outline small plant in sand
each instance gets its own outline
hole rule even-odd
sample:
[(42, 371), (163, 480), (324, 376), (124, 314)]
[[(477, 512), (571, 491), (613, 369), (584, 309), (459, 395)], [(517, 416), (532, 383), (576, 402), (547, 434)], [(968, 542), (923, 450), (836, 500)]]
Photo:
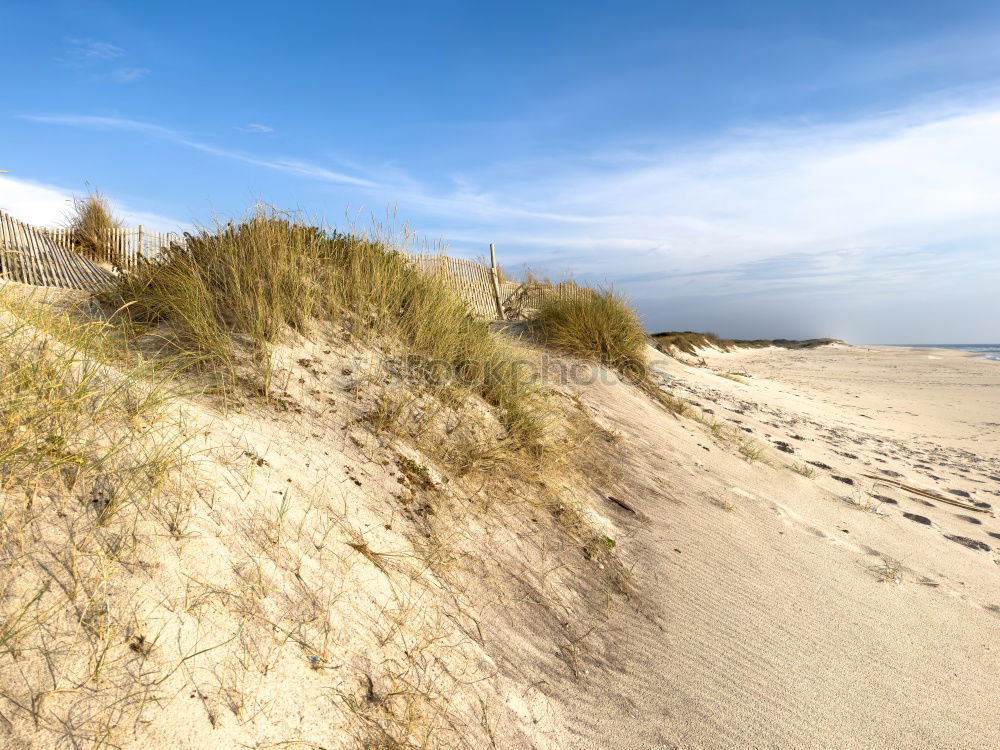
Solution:
[(902, 563), (888, 556), (883, 556), (879, 564), (870, 568), (880, 582), (898, 584), (902, 583)]
[(848, 503), (856, 508), (880, 517), (887, 517), (889, 514), (882, 510), (883, 505), (882, 501), (874, 498), (864, 491), (856, 490), (850, 496), (845, 498)]
[(73, 198), (73, 209), (68, 222), (72, 233), (74, 245), (80, 253), (93, 260), (109, 262), (120, 268), (120, 259), (115, 256), (112, 238), (114, 231), (121, 228), (123, 224), (121, 220), (115, 216), (109, 200), (97, 190), (82, 198)]
[(736, 506), (732, 502), (725, 498), (713, 498), (712, 503), (717, 507), (730, 513), (734, 513), (736, 510)]
[(737, 447), (740, 453), (748, 462), (752, 463), (764, 459), (764, 449), (760, 444), (749, 438), (737, 437)]
[(809, 479), (814, 479), (816, 476), (816, 472), (815, 468), (806, 463), (797, 464), (791, 467), (793, 471)]
[(361, 419), (369, 424), (373, 432), (378, 433), (385, 432), (396, 433), (407, 405), (402, 397), (385, 392), (377, 395), (371, 408), (364, 413)]

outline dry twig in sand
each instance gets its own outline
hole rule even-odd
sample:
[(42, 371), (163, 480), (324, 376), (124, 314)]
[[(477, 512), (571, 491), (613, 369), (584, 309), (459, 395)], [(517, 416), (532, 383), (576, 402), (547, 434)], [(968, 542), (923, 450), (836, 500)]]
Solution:
[(914, 487), (892, 479), (868, 474), (861, 474), (865, 477), (894, 485), (915, 494), (931, 499), (975, 512), (986, 513), (992, 516), (995, 515), (991, 510), (962, 502), (934, 493)]

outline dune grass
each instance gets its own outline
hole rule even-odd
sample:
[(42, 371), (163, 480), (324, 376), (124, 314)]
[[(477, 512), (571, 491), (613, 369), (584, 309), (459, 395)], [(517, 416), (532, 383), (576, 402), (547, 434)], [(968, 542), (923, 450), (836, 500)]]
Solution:
[(566, 297), (552, 296), (542, 301), (531, 322), (547, 345), (555, 349), (581, 358), (599, 362), (619, 371), (631, 380), (643, 381), (647, 373), (647, 361), (644, 353), (647, 337), (635, 313), (621, 297), (608, 290)]
[(27, 717), (36, 731), (47, 732), (53, 745), (101, 747), (119, 724), (127, 725), (150, 699), (148, 671), (140, 675), (128, 664), (138, 651), (150, 653), (145, 638), (129, 631), (140, 616), (130, 594), (122, 592), (122, 580), (139, 567), (141, 528), (176, 535), (185, 522), (187, 506), (176, 489), (187, 458), (187, 429), (169, 407), (172, 394), (146, 379), (142, 369), (108, 366), (92, 354), (110, 352), (107, 324), (79, 322), (13, 295), (9, 287), (0, 287), (0, 695), (11, 722)]
[(72, 211), (69, 218), (69, 227), (72, 231), (74, 244), (77, 250), (90, 259), (98, 261), (109, 261), (117, 267), (121, 267), (120, 259), (114, 258), (113, 245), (109, 238), (113, 231), (122, 227), (123, 223), (113, 212), (109, 200), (96, 189), (84, 198), (74, 198)]
[(162, 405), (172, 396), (162, 378), (146, 378), (146, 368), (115, 369), (102, 362), (112, 349), (107, 324), (78, 322), (13, 298), (0, 289), (0, 490), (46, 484), (74, 486), (93, 481), (115, 490), (99, 508), (102, 520), (118, 509), (125, 498), (134, 503), (151, 493), (156, 482), (151, 479), (172, 461), (173, 448), (164, 444), (153, 450), (137, 453), (133, 432), (147, 431), (151, 447), (162, 415)]
[(491, 332), (488, 323), (475, 319), (442, 279), (418, 271), (398, 248), (407, 238), (376, 226), (371, 231), (342, 233), (313, 227), (290, 215), (264, 208), (245, 218), (188, 236), (186, 242), (170, 245), (161, 262), (147, 264), (121, 275), (103, 296), (104, 302), (126, 310), (134, 322), (159, 327), (159, 333), (181, 357), (212, 373), (223, 390), (239, 386), (250, 372), (263, 393), (269, 390), (270, 348), (287, 328), (305, 332), (313, 321), (335, 321), (361, 340), (396, 342), (424, 364), (428, 372), (444, 373), (451, 382), (457, 380), (497, 409), (504, 425), (523, 438), (534, 439), (542, 430), (532, 406), (534, 390), (509, 348)]

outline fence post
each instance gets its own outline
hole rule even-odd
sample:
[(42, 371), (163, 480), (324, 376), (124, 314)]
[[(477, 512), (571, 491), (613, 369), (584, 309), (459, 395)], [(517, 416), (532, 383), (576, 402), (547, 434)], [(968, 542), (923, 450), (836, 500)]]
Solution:
[(490, 243), (490, 250), (491, 272), (492, 282), (497, 310), (498, 320), (504, 320), (505, 318), (502, 303), (497, 266), (496, 261), (494, 243)]
[(144, 227), (141, 223), (138, 227), (138, 233), (137, 250), (133, 265), (138, 265), (138, 260), (145, 256), (143, 242)]

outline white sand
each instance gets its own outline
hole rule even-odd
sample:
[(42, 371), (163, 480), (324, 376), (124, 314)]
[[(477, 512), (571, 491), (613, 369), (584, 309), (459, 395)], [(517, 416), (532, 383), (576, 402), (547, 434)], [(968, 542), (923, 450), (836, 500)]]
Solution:
[[(39, 535), (6, 540), (21, 556), (27, 594), (53, 578), (39, 606), (49, 619), (0, 660), (0, 748), (117, 746), (133, 748), (400, 747), (399, 738), (428, 747), (1000, 748), (995, 677), (1000, 673), (1000, 523), (994, 515), (935, 503), (861, 474), (880, 472), (968, 503), (1000, 504), (1000, 365), (951, 353), (830, 347), (814, 351), (757, 350), (707, 356), (709, 369), (654, 355), (657, 377), (721, 424), (765, 448), (753, 463), (701, 422), (671, 415), (646, 395), (611, 376), (558, 386), (607, 431), (606, 458), (623, 473), (587, 487), (569, 466), (550, 491), (580, 506), (588, 522), (607, 536), (632, 579), (627, 600), (608, 584), (608, 572), (529, 497), (538, 486), (513, 481), (503, 494), (449, 475), (411, 447), (378, 439), (354, 421), (366, 407), (356, 396), (373, 352), (318, 334), (281, 351), (287, 392), (277, 405), (224, 415), (197, 400), (182, 405), (199, 469), (179, 496), (167, 496), (85, 539), (70, 533), (88, 512), (74, 495), (45, 497)], [(123, 530), (136, 540), (136, 558), (118, 562), (95, 544)], [(86, 595), (103, 605), (107, 623), (97, 636), (79, 627)], [(882, 582), (876, 568), (888, 559), (899, 561), (898, 581)], [(828, 465), (810, 479), (790, 469), (807, 461)], [(136, 633), (154, 643), (147, 655), (133, 649)], [(430, 487), (405, 466), (427, 464)], [(70, 577), (101, 585), (76, 594)], [(745, 371), (742, 384), (714, 372)], [(11, 594), (2, 602), (10, 613), (20, 600)], [(101, 680), (87, 682), (99, 663)]]
[[(824, 748), (1000, 748), (996, 678), (1000, 671), (1000, 522), (993, 515), (959, 510), (862, 477), (863, 473), (893, 472), (904, 482), (1000, 508), (1000, 365), (947, 352), (879, 350), (838, 347), (813, 351), (755, 350), (706, 357), (713, 369), (748, 373), (745, 385), (672, 361), (661, 361), (661, 371), (723, 423), (746, 428), (762, 445), (784, 440), (796, 453), (767, 450), (771, 465), (749, 464), (718, 445), (701, 425), (661, 418), (646, 400), (617, 388), (589, 388), (580, 395), (627, 437), (634, 503), (645, 517), (643, 523), (622, 523), (648, 609), (624, 627), (619, 646), (628, 654), (625, 670), (605, 677), (600, 690), (582, 691), (571, 698), (579, 747), (604, 745), (612, 738), (630, 746)], [(885, 555), (901, 562), (900, 583), (881, 583), (875, 570)], [(832, 466), (808, 480), (785, 467), (807, 459)], [(990, 551), (972, 550), (947, 538), (950, 534), (989, 544)], [(883, 516), (861, 509), (875, 493), (894, 500), (877, 506)], [(904, 512), (930, 519), (929, 527), (905, 518)], [(735, 506), (731, 513), (714, 504), (719, 500)], [(854, 480), (853, 486), (831, 478), (833, 474)]]

